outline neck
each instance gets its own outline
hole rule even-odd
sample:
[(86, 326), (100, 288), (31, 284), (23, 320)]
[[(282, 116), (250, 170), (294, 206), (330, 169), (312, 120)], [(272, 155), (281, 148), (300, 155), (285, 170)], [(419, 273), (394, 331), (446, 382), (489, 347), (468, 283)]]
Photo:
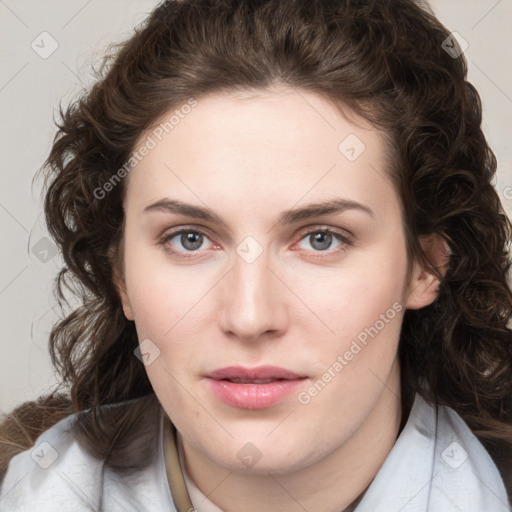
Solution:
[(178, 434), (183, 449), (186, 471), (193, 482), (211, 501), (224, 511), (265, 512), (276, 510), (283, 512), (292, 512), (304, 510), (314, 510), (318, 512), (349, 512), (364, 493), (381, 467), (392, 448), (400, 431), (402, 412), (399, 365), (395, 363), (390, 376), (374, 408), (362, 424), (344, 444), (319, 461), (292, 473), (266, 474), (245, 474), (232, 472), (220, 466), (190, 445)]

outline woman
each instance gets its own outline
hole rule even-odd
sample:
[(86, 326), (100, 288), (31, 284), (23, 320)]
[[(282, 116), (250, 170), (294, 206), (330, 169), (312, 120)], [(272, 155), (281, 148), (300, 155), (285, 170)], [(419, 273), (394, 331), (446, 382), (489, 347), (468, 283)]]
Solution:
[(50, 232), (62, 250), (67, 266), (58, 277), (59, 290), (73, 279), (83, 303), (54, 327), (50, 339), (53, 361), (68, 389), (18, 407), (5, 421), (1, 429), (3, 479), (0, 500), (1, 511), (27, 510), (328, 511), (510, 511), (512, 424), (512, 335), (506, 324), (511, 316), (512, 297), (506, 282), (511, 225), (491, 184), (497, 163), (481, 131), (481, 107), (478, 93), (466, 80), (466, 61), (442, 47), (450, 34), (423, 5), (407, 0), (381, 1), (317, 0), (185, 0), (163, 2), (111, 60), (106, 75), (64, 113), (47, 163), (46, 218)]

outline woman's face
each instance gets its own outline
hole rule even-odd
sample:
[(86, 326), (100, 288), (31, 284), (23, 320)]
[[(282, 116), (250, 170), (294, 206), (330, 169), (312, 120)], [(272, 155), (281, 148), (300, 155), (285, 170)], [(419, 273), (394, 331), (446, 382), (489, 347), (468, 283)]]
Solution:
[(406, 297), (407, 258), (398, 197), (387, 174), (386, 151), (382, 135), (357, 116), (357, 125), (344, 118), (329, 102), (311, 92), (277, 89), (249, 97), (221, 94), (202, 97), (193, 108), (183, 109), (172, 126), (144, 134), (136, 148), (145, 154), (128, 178), (125, 206), (123, 309), (128, 319), (134, 319), (149, 379), (167, 414), (183, 436), (184, 443), (200, 457), (234, 471), (279, 472), (305, 467), (344, 446), (384, 400), (395, 403), (400, 398), (397, 347), (403, 314), (408, 307), (420, 307), (429, 301), (423, 287), (412, 282)]

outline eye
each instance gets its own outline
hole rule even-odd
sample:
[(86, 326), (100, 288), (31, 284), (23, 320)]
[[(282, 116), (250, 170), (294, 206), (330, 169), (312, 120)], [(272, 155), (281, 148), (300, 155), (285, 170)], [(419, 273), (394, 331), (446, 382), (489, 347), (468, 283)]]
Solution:
[[(327, 228), (316, 229), (310, 230), (304, 233), (301, 233), (302, 237), (300, 242), (306, 241), (313, 250), (313, 251), (318, 253), (325, 252), (329, 254), (337, 253), (346, 250), (352, 243), (348, 236), (335, 230)], [(333, 242), (338, 242), (338, 245), (332, 250), (328, 251), (328, 249), (332, 248)], [(298, 246), (309, 251), (308, 247), (303, 247)]]
[[(192, 257), (208, 247), (207, 243), (210, 239), (205, 233), (199, 230), (190, 228), (182, 228), (165, 234), (159, 242), (159, 244), (164, 246), (166, 251), (181, 257)], [(309, 243), (310, 248), (299, 245), (299, 248), (317, 253), (326, 253), (330, 255), (345, 251), (352, 243), (348, 235), (331, 228), (321, 227), (323, 228), (310, 229), (300, 234), (300, 239), (299, 244), (305, 241)], [(338, 243), (333, 250), (329, 250), (332, 246), (334, 241)], [(212, 244), (216, 247), (220, 246)], [(322, 254), (318, 254), (321, 258)]]
[[(164, 245), (166, 249), (170, 252), (181, 256), (187, 253), (198, 251), (205, 248), (204, 245), (205, 241), (209, 239), (206, 234), (198, 230), (182, 228), (182, 229), (168, 233), (159, 241), (159, 244)], [(173, 239), (176, 242), (172, 243)]]

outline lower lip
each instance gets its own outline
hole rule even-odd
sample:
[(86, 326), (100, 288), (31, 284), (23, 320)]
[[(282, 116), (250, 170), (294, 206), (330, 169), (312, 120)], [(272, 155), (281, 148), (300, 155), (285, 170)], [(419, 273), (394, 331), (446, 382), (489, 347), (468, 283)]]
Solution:
[(281, 380), (263, 384), (245, 384), (235, 383), (225, 380), (208, 379), (211, 388), (213, 392), (220, 400), (229, 405), (234, 407), (246, 409), (263, 409), (275, 405), (292, 393), (302, 384), (305, 379)]

